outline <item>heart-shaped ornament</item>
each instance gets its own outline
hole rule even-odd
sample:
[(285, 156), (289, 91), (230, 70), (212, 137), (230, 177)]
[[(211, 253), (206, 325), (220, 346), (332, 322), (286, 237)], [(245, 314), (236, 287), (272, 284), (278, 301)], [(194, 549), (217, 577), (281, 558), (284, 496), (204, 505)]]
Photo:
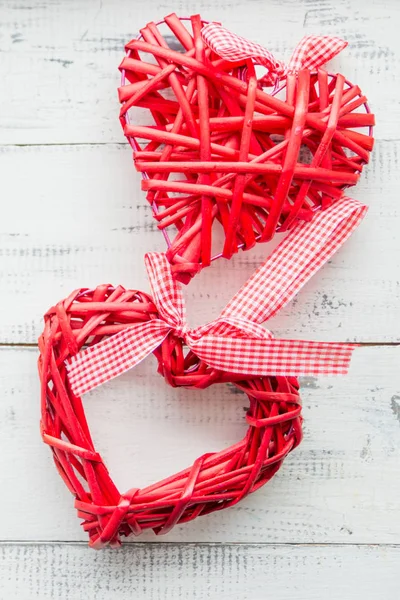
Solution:
[[(355, 184), (373, 146), (372, 129), (374, 118), (359, 87), (348, 82), (342, 74), (331, 75), (319, 67), (347, 45), (339, 38), (308, 36), (300, 43), (287, 67), (275, 59), (266, 49), (231, 33), (214, 23), (208, 24), (197, 15), (183, 20), (172, 13), (159, 23), (148, 23), (140, 32), (140, 36), (126, 45), (127, 54), (121, 63), (122, 81), (118, 96), (122, 104), (120, 118), (125, 133), (134, 150), (135, 168), (143, 174), (142, 184), (160, 229), (164, 232), (168, 246), (167, 254), (177, 278), (186, 283), (198, 271), (219, 256), (229, 257), (240, 248), (249, 249), (258, 241), (268, 241), (278, 232), (289, 230), (299, 221), (309, 221), (318, 210), (325, 209), (341, 197), (345, 188)], [(255, 62), (268, 68), (267, 75), (258, 80), (254, 66)], [(275, 82), (275, 88), (268, 94), (262, 87)]]
[[(316, 216), (312, 224), (298, 224), (230, 301), (216, 320), (191, 330), (186, 323), (182, 288), (173, 275), (171, 265), (164, 254), (148, 254), (145, 258), (153, 296), (141, 292), (103, 285), (93, 290), (79, 289), (45, 313), (45, 328), (39, 340), (39, 373), (41, 381), (41, 429), (43, 441), (52, 448), (55, 464), (62, 478), (76, 499), (75, 504), (93, 548), (119, 544), (121, 536), (137, 535), (149, 527), (157, 533), (165, 533), (175, 525), (232, 505), (267, 482), (280, 467), (284, 458), (301, 440), (301, 411), (297, 375), (342, 374), (347, 372), (354, 345), (277, 339), (262, 324), (284, 307), (348, 237), (364, 216), (366, 207), (346, 197)], [(201, 456), (187, 469), (143, 489), (133, 487), (123, 494), (118, 490), (93, 444), (82, 401), (81, 395), (138, 364), (151, 352), (158, 359), (158, 370), (170, 385), (202, 388), (215, 384), (232, 383), (249, 397), (249, 408), (247, 414), (248, 430), (244, 438), (229, 448)], [(304, 236), (304, 228), (308, 229), (310, 237)]]
[(44, 331), (39, 341), (40, 352), (39, 369), (42, 386), (41, 430), (44, 442), (51, 447), (58, 472), (75, 498), (75, 504), (84, 529), (89, 535), (91, 546), (97, 549), (107, 545), (118, 546), (122, 537), (140, 533), (149, 528), (160, 534), (166, 533), (175, 525), (232, 505), (267, 482), (280, 467), (284, 458), (301, 440), (301, 410), (297, 379), (293, 377), (257, 377), (249, 378), (213, 370), (191, 352), (185, 357), (183, 349), (184, 341), (173, 332), (169, 333), (154, 352), (164, 377), (176, 385), (184, 384), (204, 387), (215, 382), (231, 382), (249, 398), (249, 408), (246, 417), (249, 427), (244, 438), (228, 448), (199, 457), (192, 466), (144, 489), (134, 487), (123, 493), (118, 490), (92, 440), (81, 397), (73, 392), (65, 363), (87, 344), (94, 350), (98, 343), (140, 324), (150, 323), (159, 317), (153, 299), (144, 293), (119, 287), (100, 286), (93, 290), (78, 290), (46, 312)]

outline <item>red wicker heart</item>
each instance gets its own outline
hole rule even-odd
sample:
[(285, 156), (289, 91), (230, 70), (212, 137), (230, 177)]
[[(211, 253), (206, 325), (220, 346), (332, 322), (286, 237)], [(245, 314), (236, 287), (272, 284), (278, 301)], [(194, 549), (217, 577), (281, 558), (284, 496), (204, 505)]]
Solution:
[(92, 290), (78, 290), (49, 310), (45, 316), (44, 331), (39, 340), (39, 372), (41, 380), (41, 427), (43, 440), (51, 446), (56, 467), (67, 486), (76, 499), (75, 504), (93, 548), (119, 545), (121, 536), (137, 535), (149, 527), (157, 533), (166, 533), (177, 523), (183, 523), (205, 514), (231, 506), (266, 483), (277, 471), (286, 455), (301, 441), (301, 408), (297, 380), (292, 377), (268, 377), (247, 379), (241, 376), (215, 371), (200, 361), (190, 351), (185, 357), (183, 341), (171, 332), (154, 353), (159, 363), (159, 370), (171, 385), (203, 387), (216, 383), (231, 382), (248, 396), (250, 405), (247, 414), (248, 430), (244, 438), (234, 445), (219, 452), (206, 454), (198, 458), (192, 466), (144, 489), (133, 488), (122, 494), (118, 491), (92, 441), (81, 398), (74, 395), (69, 386), (65, 362), (85, 345), (94, 345), (103, 339), (137, 323), (157, 318), (157, 312), (151, 297), (143, 293), (104, 285)]
[[(359, 87), (350, 83), (341, 75), (330, 75), (321, 69), (314, 73), (304, 70), (297, 76), (289, 74), (282, 88), (270, 94), (264, 92), (256, 78), (251, 59), (233, 63), (221, 59), (203, 44), (200, 32), (204, 23), (198, 16), (183, 20), (172, 14), (159, 24), (150, 23), (142, 29), (140, 37), (126, 44), (127, 55), (121, 63), (122, 83), (119, 93), (121, 104), (121, 124), (134, 150), (135, 166), (144, 176), (142, 184), (160, 229), (165, 233), (169, 248), (167, 253), (178, 279), (187, 283), (193, 274), (219, 256), (229, 257), (240, 248), (249, 249), (258, 241), (268, 241), (278, 231), (286, 231), (299, 220), (310, 220), (316, 210), (324, 209), (341, 196), (344, 188), (355, 184), (373, 146), (372, 129), (374, 118)], [(222, 226), (225, 241), (212, 258), (217, 223)], [(138, 108), (145, 112), (145, 126), (138, 124)], [(171, 227), (178, 231), (171, 241), (165, 230)], [(168, 35), (162, 36), (163, 27)]]

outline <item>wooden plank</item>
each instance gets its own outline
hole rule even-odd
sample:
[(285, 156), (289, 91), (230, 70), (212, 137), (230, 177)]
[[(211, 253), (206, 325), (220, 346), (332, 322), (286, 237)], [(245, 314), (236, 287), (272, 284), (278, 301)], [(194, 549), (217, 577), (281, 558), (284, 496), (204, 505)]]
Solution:
[(136, 544), (122, 551), (95, 552), (79, 545), (7, 545), (0, 545), (0, 574), (2, 581), (1, 600), (15, 597), (21, 600), (62, 600), (94, 598), (98, 600), (130, 600), (132, 596), (152, 600), (165, 600), (229, 598), (236, 600), (264, 600), (266, 596), (281, 600), (293, 598), (312, 600), (344, 598), (362, 598), (366, 600), (380, 600), (397, 596), (398, 588), (398, 563), (400, 556), (399, 547), (371, 546), (327, 546), (209, 545)]
[[(271, 483), (236, 507), (174, 529), (165, 539), (146, 532), (139, 545), (129, 541), (122, 552), (91, 552), (73, 510), (73, 500), (56, 473), (49, 452), (39, 437), (39, 391), (35, 348), (1, 346), (34, 343), (41, 329), (41, 313), (76, 287), (91, 286), (107, 281), (148, 290), (142, 255), (147, 250), (164, 250), (163, 240), (155, 228), (118, 121), (118, 68), (124, 45), (146, 21), (173, 11), (191, 15), (194, 2), (173, 0), (164, 6), (154, 0), (139, 4), (130, 0), (72, 1), (0, 0), (0, 87), (0, 141), (2, 216), (0, 223), (0, 393), (0, 480), (2, 484), (0, 542), (0, 599), (129, 598), (234, 598), (258, 600), (270, 594), (277, 599), (356, 598), (374, 600), (397, 597), (400, 524), (398, 520), (400, 395), (399, 349), (391, 346), (365, 347), (357, 350), (348, 378), (303, 378), (305, 438)], [(269, 327), (279, 336), (394, 343), (400, 340), (398, 171), (400, 106), (398, 99), (400, 80), (398, 45), (400, 5), (396, 0), (379, 3), (356, 0), (279, 0), (251, 3), (241, 0), (213, 3), (198, 0), (195, 10), (272, 49), (279, 58), (288, 57), (299, 38), (306, 33), (332, 33), (349, 39), (349, 48), (333, 62), (332, 69), (342, 71), (367, 93), (378, 122), (375, 155), (354, 194), (372, 207), (366, 221), (344, 248)], [(155, 362), (151, 357), (132, 372), (87, 396), (84, 401), (96, 443), (121, 491), (136, 484), (142, 486), (186, 466), (200, 454), (232, 443), (245, 433), (244, 397), (225, 385), (200, 392), (169, 389), (155, 372)], [(269, 246), (257, 246), (252, 252), (239, 254), (231, 262), (219, 261), (193, 281), (185, 291), (191, 325), (213, 318), (267, 254)]]
[[(372, 347), (357, 349), (348, 377), (336, 378), (303, 379), (305, 441), (289, 457), (273, 481), (234, 508), (222, 511), (176, 528), (166, 537), (156, 538), (150, 531), (140, 537), (141, 541), (312, 543), (398, 543), (400, 534), (398, 514), (400, 490), (398, 471), (400, 456), (400, 376), (398, 366), (400, 348)], [(84, 401), (97, 449), (104, 458), (114, 479), (121, 490), (148, 484), (189, 465), (196, 457), (207, 451), (217, 450), (240, 439), (246, 430), (243, 409), (247, 404), (247, 398), (224, 385), (201, 391), (169, 388), (155, 372), (155, 360), (150, 357), (129, 373), (89, 394)], [(48, 449), (41, 443), (39, 433), (39, 386), (36, 371), (36, 349), (1, 349), (0, 354), (0, 437), (3, 450), (0, 454), (1, 505), (3, 517), (0, 532), (1, 540), (86, 540), (73, 509), (73, 500), (56, 472)]]
[[(0, 305), (0, 343), (34, 343), (42, 329), (41, 316), (49, 306), (67, 295), (75, 288), (93, 286), (107, 282), (149, 290), (142, 257), (145, 251), (165, 249), (162, 234), (157, 231), (140, 185), (139, 175), (134, 172), (129, 151), (124, 146), (91, 146), (27, 147), (1, 147), (0, 159), (2, 165), (1, 194), (6, 204), (0, 223), (0, 241), (2, 301)], [(293, 303), (270, 323), (276, 335), (331, 340), (354, 340), (370, 342), (395, 342), (400, 340), (400, 285), (398, 279), (400, 264), (400, 218), (396, 174), (399, 165), (400, 142), (378, 142), (374, 162), (357, 189), (357, 197), (371, 206), (365, 221), (339, 254), (310, 282)], [(195, 325), (214, 318), (267, 255), (271, 247), (259, 244), (249, 252), (241, 252), (231, 261), (219, 260), (192, 281), (186, 290), (189, 322)]]
[(147, 21), (161, 18), (167, 13), (174, 11), (181, 15), (189, 15), (195, 10), (201, 12), (204, 18), (218, 19), (227, 27), (270, 48), (279, 57), (287, 60), (299, 39), (307, 33), (340, 35), (349, 41), (349, 48), (333, 62), (332, 69), (341, 71), (367, 94), (378, 117), (379, 126), (376, 132), (378, 139), (398, 139), (397, 126), (400, 115), (398, 97), (399, 77), (398, 32), (400, 5), (396, 0), (381, 3), (353, 0), (350, 7), (348, 0), (271, 0), (267, 3), (257, 2), (250, 10), (247, 0), (235, 0), (232, 10), (232, 2), (219, 2), (218, 7), (204, 0), (194, 4), (187, 0), (174, 0), (163, 6), (153, 0), (138, 5), (128, 0), (119, 0), (117, 9), (113, 0), (104, 0), (99, 3), (92, 0), (53, 2), (37, 2), (33, 0), (1, 3), (2, 59), (0, 69), (5, 85), (1, 86), (0, 143), (62, 143), (123, 141), (118, 118), (118, 104), (116, 90), (120, 80), (117, 68), (123, 56), (123, 47)]

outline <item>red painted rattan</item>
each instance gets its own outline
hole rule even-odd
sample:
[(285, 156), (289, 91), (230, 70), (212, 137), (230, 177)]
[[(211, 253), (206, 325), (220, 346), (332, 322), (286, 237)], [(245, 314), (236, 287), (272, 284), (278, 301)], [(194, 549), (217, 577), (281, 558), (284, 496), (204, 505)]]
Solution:
[[(197, 16), (181, 20), (172, 13), (161, 23), (170, 30), (167, 40), (161, 35), (159, 24), (149, 23), (140, 31), (140, 37), (126, 44), (127, 55), (120, 65), (123, 76), (119, 94), (121, 104), (121, 124), (134, 150), (135, 166), (144, 176), (142, 184), (160, 229), (165, 233), (169, 247), (167, 253), (178, 278), (184, 282), (217, 256), (229, 257), (240, 248), (249, 249), (258, 241), (268, 241), (278, 231), (286, 231), (299, 220), (310, 220), (316, 210), (324, 209), (341, 196), (344, 188), (355, 184), (373, 146), (372, 129), (374, 118), (358, 86), (350, 83), (340, 74), (334, 76), (321, 69), (316, 74), (304, 69), (297, 75), (289, 74), (281, 89), (268, 94), (261, 89), (251, 59), (233, 63), (221, 59), (204, 45), (200, 34), (203, 21)], [(223, 248), (212, 258), (213, 237), (218, 221), (224, 230)], [(136, 124), (134, 108), (148, 109), (152, 124), (144, 126)], [(172, 240), (165, 232), (174, 228), (176, 233)]]
[(246, 418), (249, 426), (245, 437), (236, 444), (219, 452), (205, 454), (197, 459), (192, 466), (144, 489), (133, 488), (122, 494), (113, 482), (101, 457), (94, 447), (81, 398), (74, 395), (70, 389), (64, 362), (87, 344), (93, 344), (132, 325), (158, 316), (151, 297), (144, 293), (106, 286), (100, 286), (93, 290), (78, 290), (46, 312), (44, 331), (39, 340), (39, 372), (41, 380), (41, 426), (43, 440), (51, 447), (56, 467), (67, 486), (76, 499), (75, 504), (93, 548), (119, 545), (121, 537), (139, 533), (150, 528), (159, 534), (166, 533), (175, 525), (232, 505), (267, 482), (277, 471), (286, 455), (301, 441), (301, 409), (297, 378), (291, 377), (268, 377), (247, 379), (243, 376), (215, 371), (200, 361), (190, 351), (186, 356), (183, 341), (171, 333), (154, 353), (158, 361), (158, 369), (170, 385), (203, 388), (213, 384), (232, 383), (249, 397), (249, 407)]

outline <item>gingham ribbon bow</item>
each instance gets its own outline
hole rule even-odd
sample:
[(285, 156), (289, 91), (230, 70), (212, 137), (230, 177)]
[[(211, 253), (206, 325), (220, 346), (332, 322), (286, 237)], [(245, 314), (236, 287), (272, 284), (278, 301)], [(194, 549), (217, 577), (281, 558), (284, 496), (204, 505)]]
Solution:
[(310, 278), (339, 248), (363, 218), (367, 207), (354, 200), (344, 197), (324, 212), (318, 212), (311, 223), (299, 223), (289, 234), (228, 304), (217, 319), (205, 325), (191, 329), (187, 326), (181, 285), (173, 279), (170, 265), (163, 253), (148, 253), (145, 259), (155, 304), (160, 318), (134, 325), (75, 355), (67, 365), (71, 389), (76, 395), (80, 395), (132, 368), (158, 347), (171, 331), (182, 337), (189, 348), (210, 366), (220, 370), (252, 376), (289, 375), (346, 374), (355, 345), (349, 344), (277, 339), (260, 324), (269, 319), (288, 303)]
[(251, 58), (255, 63), (265, 67), (268, 71), (267, 75), (263, 77), (261, 81), (264, 86), (275, 85), (280, 79), (284, 78), (290, 73), (296, 73), (302, 69), (316, 70), (325, 64), (349, 44), (340, 38), (332, 36), (322, 36), (310, 35), (303, 37), (295, 49), (287, 65), (283, 62), (276, 59), (272, 53), (261, 45), (247, 40), (216, 23), (209, 23), (202, 28), (201, 34), (204, 41), (213, 51), (224, 59), (233, 62)]

